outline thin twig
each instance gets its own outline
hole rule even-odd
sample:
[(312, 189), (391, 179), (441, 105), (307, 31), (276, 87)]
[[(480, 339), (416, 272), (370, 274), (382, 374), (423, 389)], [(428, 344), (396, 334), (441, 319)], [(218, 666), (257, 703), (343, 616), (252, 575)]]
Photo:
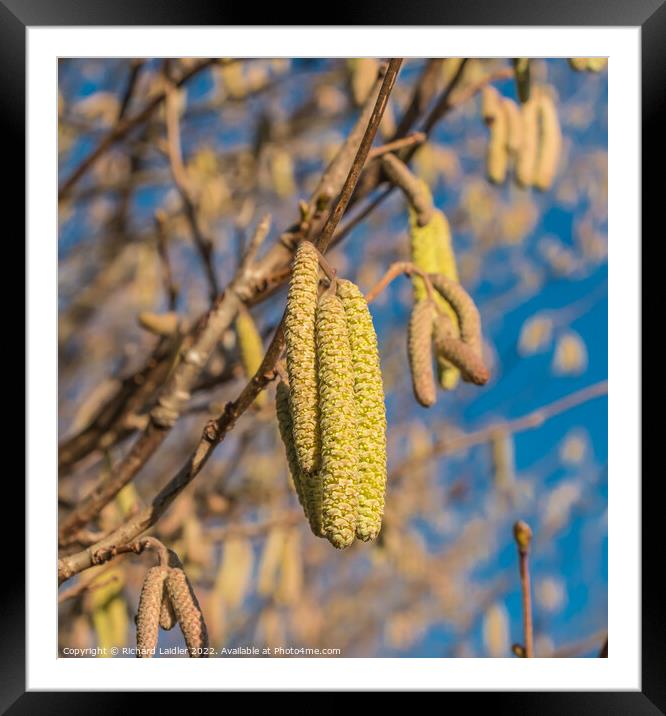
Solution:
[(522, 521), (517, 521), (514, 526), (514, 537), (517, 545), (519, 560), (519, 568), (521, 587), (522, 609), (523, 618), (524, 648), (526, 658), (534, 658), (533, 626), (531, 592), (531, 585), (529, 571), (529, 550), (532, 538), (532, 531), (528, 524)]
[(426, 141), (426, 135), (422, 132), (416, 132), (403, 138), (397, 139), (377, 147), (372, 148), (368, 155), (368, 161), (376, 159), (386, 154), (408, 147), (419, 145)]
[[(555, 416), (590, 400), (608, 394), (608, 381), (602, 381), (582, 389), (541, 407), (523, 416), (502, 423), (503, 429), (510, 433), (516, 433), (540, 427), (548, 420)], [(474, 446), (486, 443), (492, 436), (497, 427), (495, 423), (478, 430), (452, 438), (438, 440), (427, 450), (416, 458), (409, 458), (405, 460), (392, 470), (390, 477), (391, 481), (397, 481), (424, 462), (440, 455), (449, 454), (462, 451)]]
[(163, 210), (159, 209), (155, 212), (155, 220), (158, 255), (160, 259), (164, 289), (167, 299), (167, 305), (169, 310), (174, 310), (176, 306), (179, 292), (176, 283), (174, 282), (167, 244), (165, 225), (166, 223), (166, 215)]
[(243, 537), (252, 538), (262, 536), (276, 526), (287, 526), (299, 523), (302, 518), (302, 511), (299, 509), (292, 509), (276, 515), (259, 522), (251, 522), (231, 525), (214, 529), (207, 529), (206, 536), (214, 542), (218, 542), (223, 541), (231, 537)]

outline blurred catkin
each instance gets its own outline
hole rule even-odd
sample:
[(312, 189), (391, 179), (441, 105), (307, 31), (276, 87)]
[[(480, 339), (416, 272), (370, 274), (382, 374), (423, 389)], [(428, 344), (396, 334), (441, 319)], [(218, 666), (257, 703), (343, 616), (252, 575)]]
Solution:
[[(239, 312), (236, 319), (235, 324), (238, 340), (240, 359), (245, 377), (249, 379), (256, 373), (262, 362), (264, 353), (262, 340), (251, 313), (246, 309), (242, 307)], [(257, 397), (255, 402), (259, 406), (263, 406), (266, 401), (266, 395), (263, 390)]]
[(251, 543), (244, 537), (231, 536), (224, 541), (223, 553), (220, 567), (217, 574), (215, 584), (215, 591), (219, 598), (223, 600), (230, 609), (238, 608), (242, 604), (248, 590), (252, 573), (254, 557)]
[(319, 364), (319, 389), (321, 444), (322, 520), (324, 533), (329, 541), (338, 549), (350, 546), (355, 537), (358, 504), (357, 487), (357, 423), (354, 390), (354, 373), (345, 312), (342, 302), (337, 296), (327, 291), (320, 299), (317, 311), (316, 329), (317, 353)]
[(346, 280), (337, 280), (337, 290), (345, 310), (354, 374), (354, 390), (357, 421), (356, 425), (358, 458), (358, 511), (356, 535), (359, 539), (366, 541), (375, 539), (379, 533), (384, 509), (384, 496), (386, 484), (386, 420), (383, 383), (376, 335), (368, 305), (362, 293), (354, 283)]
[(539, 189), (544, 191), (550, 188), (555, 177), (560, 159), (562, 144), (562, 135), (556, 107), (553, 98), (544, 91), (540, 91), (538, 98), (539, 142), (538, 156), (535, 170), (534, 185)]
[(522, 125), (522, 117), (520, 109), (516, 103), (511, 99), (506, 97), (502, 99), (502, 109), (506, 118), (507, 126), (507, 139), (506, 144), (508, 152), (514, 157), (519, 150), (522, 142), (522, 136), (523, 132)]
[(183, 570), (177, 567), (170, 567), (165, 582), (165, 588), (185, 641), (191, 658), (207, 658), (208, 636), (204, 618), (197, 599), (188, 578)]
[(167, 574), (167, 567), (154, 567), (148, 570), (142, 586), (136, 618), (136, 630), (137, 658), (152, 658), (157, 644), (159, 628), (161, 606), (163, 601), (164, 585)]
[(304, 472), (314, 472), (319, 466), (319, 413), (317, 397), (317, 363), (315, 343), (315, 316), (317, 304), (319, 273), (319, 263), (316, 249), (308, 242), (303, 241), (299, 245), (294, 259), (285, 315), (285, 333), (287, 364), (290, 388), (291, 412), (293, 424), (293, 437), (299, 464)]
[(99, 655), (104, 656), (110, 656), (110, 648), (126, 645), (129, 622), (127, 604), (123, 593), (124, 583), (124, 574), (122, 569), (117, 567), (102, 571), (98, 579), (100, 586), (96, 586), (95, 582), (91, 582), (91, 587), (88, 591), (88, 601), (92, 620), (97, 639), (97, 646), (105, 651)]
[(379, 61), (374, 58), (352, 58), (347, 60), (348, 66), (350, 73), (350, 81), (353, 100), (356, 106), (362, 106), (366, 101), (374, 85), (378, 75), (379, 67)]
[(538, 109), (536, 100), (532, 97), (531, 99), (523, 104), (521, 108), (522, 124), (523, 134), (521, 147), (517, 157), (516, 166), (516, 179), (519, 185), (525, 188), (533, 186), (534, 181), (534, 177), (536, 165), (538, 146), (539, 133), (538, 126)]
[(298, 529), (292, 528), (287, 533), (283, 545), (279, 575), (275, 593), (275, 602), (280, 605), (294, 605), (302, 595), (303, 587), (303, 570), (300, 533)]
[(413, 391), (416, 399), (423, 407), (431, 407), (436, 401), (436, 390), (432, 360), (432, 341), (435, 310), (433, 304), (427, 299), (414, 304), (408, 326), (408, 358), (411, 372)]
[(283, 526), (278, 526), (270, 530), (264, 544), (259, 563), (257, 581), (257, 593), (263, 597), (268, 597), (274, 592), (276, 584), (276, 580), (280, 567), (285, 545), (287, 531)]
[(501, 97), (495, 88), (490, 85), (484, 88), (482, 96), (482, 109), (484, 120), (489, 128), (489, 139), (486, 156), (486, 170), (488, 178), (492, 183), (501, 184), (506, 180), (508, 161), (508, 134), (509, 130), (508, 119), (503, 107)]

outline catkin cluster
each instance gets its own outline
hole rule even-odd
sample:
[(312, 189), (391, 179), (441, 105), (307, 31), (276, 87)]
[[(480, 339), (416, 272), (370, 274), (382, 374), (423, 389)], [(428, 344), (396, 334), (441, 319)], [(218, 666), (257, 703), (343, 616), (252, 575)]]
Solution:
[(608, 59), (604, 57), (597, 57), (595, 58), (569, 58), (569, 63), (572, 68), (577, 71), (600, 72), (607, 67)]
[(150, 658), (154, 655), (158, 639), (159, 628), (169, 630), (179, 623), (190, 656), (194, 658), (207, 658), (208, 636), (202, 612), (195, 594), (178, 558), (174, 553), (169, 553), (172, 566), (162, 565), (148, 569), (141, 591), (137, 613), (135, 618), (136, 628), (137, 658)]
[(513, 164), (516, 183), (522, 187), (535, 187), (543, 192), (551, 187), (558, 168), (562, 144), (562, 136), (556, 107), (551, 93), (544, 87), (531, 88), (528, 99), (523, 101), (520, 107), (511, 99), (501, 96), (493, 86), (487, 86), (482, 93), (481, 110), (482, 116), (489, 129), (489, 138), (486, 155), (486, 170), (489, 181), (498, 184), (504, 183)]
[(408, 328), (408, 355), (414, 394), (418, 402), (425, 407), (433, 405), (437, 396), (432, 365), (432, 352), (454, 366), (466, 382), (483, 385), (489, 380), (489, 373), (483, 361), (480, 316), (474, 302), (458, 282), (443, 275), (433, 273), (428, 276), (436, 295), (445, 299), (456, 316), (456, 323), (429, 298), (417, 302), (413, 308)]
[[(386, 480), (386, 423), (383, 387), (376, 336), (367, 303), (357, 286), (349, 281), (338, 279), (317, 299), (318, 275), (310, 262), (316, 251), (301, 244), (296, 254), (292, 278), (302, 296), (305, 275), (308, 283), (307, 300), (299, 302), (288, 300), (285, 320), (289, 385), (279, 382), (276, 393), (276, 409), (279, 427), (296, 492), (314, 534), (325, 537), (337, 548), (349, 547), (356, 538), (366, 541), (375, 539), (381, 528)], [(307, 436), (297, 433), (297, 425), (307, 426)], [(312, 363), (310, 356), (314, 356), (314, 385), (312, 385)], [(290, 285), (289, 297), (297, 293)]]

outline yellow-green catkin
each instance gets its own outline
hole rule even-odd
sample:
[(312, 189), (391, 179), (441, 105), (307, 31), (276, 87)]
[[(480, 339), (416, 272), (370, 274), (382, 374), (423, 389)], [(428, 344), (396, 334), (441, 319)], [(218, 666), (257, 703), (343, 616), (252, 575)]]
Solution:
[(523, 136), (521, 145), (516, 162), (516, 179), (519, 185), (525, 188), (530, 187), (534, 184), (534, 179), (537, 156), (539, 131), (538, 126), (538, 109), (536, 100), (532, 97), (529, 101), (522, 105), (521, 110), (522, 120)]
[(182, 569), (170, 567), (165, 582), (165, 588), (182, 632), (190, 657), (195, 658), (208, 658), (208, 633), (200, 606), (188, 578)]
[(530, 99), (531, 92), (530, 69), (530, 63), (529, 58), (514, 58), (513, 62), (516, 82), (517, 93), (522, 104), (525, 103)]
[(322, 490), (320, 477), (318, 472), (310, 473), (303, 473), (297, 458), (293, 436), (293, 425), (291, 413), (289, 389), (283, 382), (279, 382), (276, 393), (276, 408), (279, 429), (285, 448), (289, 469), (299, 501), (309, 522), (312, 532), (317, 536), (322, 536), (321, 515)]
[[(241, 363), (245, 377), (249, 379), (256, 373), (262, 362), (264, 353), (262, 340), (256, 325), (252, 316), (248, 310), (242, 307), (239, 312), (235, 322), (235, 326), (238, 339), (239, 354)], [(265, 404), (266, 398), (265, 392), (261, 392), (257, 397), (255, 403), (261, 407)]]
[(608, 59), (604, 57), (599, 57), (595, 58), (569, 58), (569, 64), (574, 70), (579, 71), (599, 72), (606, 68), (608, 63)]
[(408, 326), (408, 355), (414, 395), (417, 401), (424, 407), (431, 407), (436, 401), (436, 389), (432, 361), (432, 341), (435, 309), (431, 301), (425, 300), (416, 303), (413, 308)]
[(161, 606), (163, 601), (164, 585), (167, 574), (167, 567), (154, 567), (148, 570), (142, 586), (136, 618), (136, 630), (137, 658), (152, 658), (156, 648), (158, 637)]
[[(88, 594), (91, 617), (97, 640), (97, 646), (101, 649), (99, 656), (108, 657), (112, 656), (111, 648), (124, 646), (126, 642), (129, 623), (127, 604), (123, 593), (124, 583), (124, 575), (122, 569), (117, 567), (113, 567), (103, 572), (92, 584)], [(97, 581), (100, 586), (95, 585)]]
[(362, 293), (354, 283), (346, 280), (337, 280), (337, 291), (342, 301), (345, 311), (354, 372), (354, 388), (357, 422), (358, 480), (358, 508), (356, 536), (364, 541), (374, 540), (379, 533), (383, 517), (386, 482), (386, 418), (383, 383), (376, 335), (368, 305)]
[(315, 342), (315, 317), (317, 305), (319, 273), (319, 263), (316, 249), (308, 242), (303, 241), (298, 246), (293, 264), (285, 317), (285, 337), (294, 443), (299, 463), (303, 472), (310, 473), (317, 471), (319, 460), (319, 413), (317, 395), (317, 362)]
[[(429, 273), (438, 273), (458, 282), (458, 273), (449, 222), (443, 212), (435, 210), (430, 221), (424, 227), (419, 227), (415, 212), (410, 208), (410, 229), (412, 262), (418, 267)], [(458, 383), (460, 376), (459, 370), (443, 357), (436, 355), (439, 385), (445, 390), (453, 390)], [(418, 302), (429, 297), (423, 278), (414, 275), (413, 280), (415, 299)], [(457, 328), (458, 320), (455, 311), (443, 297), (436, 295), (435, 300), (437, 304), (451, 319)]]
[(270, 597), (274, 591), (276, 586), (276, 582), (284, 552), (287, 535), (287, 528), (278, 526), (270, 530), (264, 544), (258, 568), (257, 583), (257, 593), (263, 597)]
[(502, 105), (502, 98), (493, 86), (488, 86), (483, 89), (482, 100), (482, 111), (484, 119), (489, 128), (489, 138), (486, 155), (486, 170), (489, 181), (496, 184), (502, 184), (506, 178), (508, 162), (508, 119)]
[(553, 99), (547, 92), (541, 91), (537, 99), (539, 128), (539, 146), (534, 179), (534, 184), (539, 190), (546, 191), (551, 187), (556, 174), (560, 159), (562, 144), (562, 135), (557, 110)]
[(317, 311), (316, 329), (317, 353), (319, 364), (319, 394), (321, 445), (322, 524), (325, 537), (337, 548), (349, 547), (355, 538), (358, 505), (357, 484), (358, 476), (356, 404), (354, 394), (354, 373), (345, 312), (341, 299), (327, 291), (320, 299)]
[(502, 109), (506, 118), (507, 126), (507, 140), (506, 144), (508, 152), (511, 156), (515, 156), (518, 152), (520, 148), (522, 140), (522, 119), (521, 112), (517, 104), (511, 99), (506, 97), (502, 99)]

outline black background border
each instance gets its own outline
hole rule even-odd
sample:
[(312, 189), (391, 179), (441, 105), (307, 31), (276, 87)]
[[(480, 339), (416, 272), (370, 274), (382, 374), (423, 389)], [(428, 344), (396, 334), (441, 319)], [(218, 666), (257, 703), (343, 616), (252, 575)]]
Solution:
[[(649, 149), (642, 156), (642, 226), (655, 225), (660, 239), (664, 231), (663, 215), (666, 153), (664, 106), (666, 102), (666, 7), (663, 0), (412, 0), (407, 4), (381, 0), (353, 4), (337, 1), (329, 17), (305, 17), (301, 8), (296, 14), (281, 2), (268, 7), (195, 0), (0, 0), (0, 135), (7, 182), (4, 192), (8, 207), (25, 205), (25, 134), (26, 26), (107, 25), (247, 25), (260, 14), (264, 25), (434, 25), (641, 26), (642, 70), (642, 146)], [(664, 643), (666, 628), (666, 603), (663, 584), (663, 507), (657, 495), (662, 469), (642, 484), (642, 692), (483, 692), (442, 694), (442, 707), (451, 708), (454, 699), (463, 698), (465, 707), (486, 708), (494, 714), (638, 714), (666, 714), (666, 670)], [(17, 545), (5, 542), (2, 552), (2, 587), (0, 594), (0, 709), (6, 714), (103, 714), (157, 707), (155, 693), (91, 692), (26, 692), (25, 640), (25, 555)], [(25, 485), (6, 471), (3, 490), (14, 509), (19, 535), (25, 507)], [(25, 236), (25, 214), (18, 211), (13, 236)], [(170, 705), (174, 709), (183, 697), (190, 700), (186, 707), (192, 708), (191, 695), (169, 693)], [(25, 253), (14, 239), (18, 253), (16, 267), (25, 266)], [(640, 464), (635, 475), (627, 475), (625, 479), (638, 479), (642, 472)], [(218, 699), (216, 709), (230, 708)], [(20, 364), (20, 354), (11, 358)]]

